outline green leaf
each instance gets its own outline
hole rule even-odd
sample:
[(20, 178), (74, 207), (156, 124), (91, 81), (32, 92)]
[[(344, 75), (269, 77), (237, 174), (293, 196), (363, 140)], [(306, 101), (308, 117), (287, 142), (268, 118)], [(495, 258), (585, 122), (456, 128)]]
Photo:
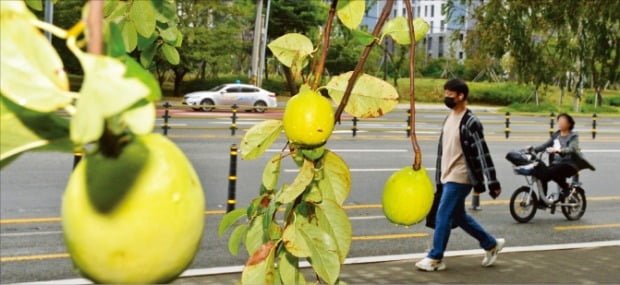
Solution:
[(178, 30), (176, 41), (174, 46), (177, 47), (181, 47), (183, 42), (184, 37), (182, 33), (179, 31)]
[(106, 0), (104, 6), (104, 17), (108, 20), (117, 22), (121, 19), (126, 19), (126, 15), (127, 9), (129, 5), (127, 1), (110, 0), (110, 1)]
[(243, 208), (239, 208), (241, 209), (236, 209), (224, 215), (218, 229), (218, 233), (221, 238), (225, 232), (234, 224), (241, 218), (246, 215), (247, 209)]
[(251, 127), (246, 133), (241, 142), (241, 149), (242, 159), (255, 159), (262, 155), (273, 143), (278, 138), (282, 131), (283, 127), (281, 120), (265, 120)]
[[(402, 45), (406, 45), (410, 44), (410, 38), (409, 33), (408, 20), (401, 16), (393, 19), (387, 22), (383, 28), (382, 33), (382, 37), (389, 36), (393, 38), (395, 42)], [(415, 18), (413, 21), (416, 42), (417, 42), (424, 38), (428, 31), (430, 26), (421, 18)]]
[(337, 15), (341, 22), (347, 27), (352, 30), (356, 29), (359, 25), (364, 17), (365, 11), (365, 1), (353, 0), (340, 0), (337, 4)]
[(338, 246), (338, 254), (340, 258), (340, 264), (344, 263), (345, 260), (350, 248), (352, 237), (352, 229), (351, 224), (344, 209), (336, 202), (332, 200), (323, 200), (321, 203), (317, 204), (315, 210), (318, 226), (333, 237)]
[(134, 25), (133, 22), (129, 21), (123, 21), (122, 24), (122, 35), (124, 46), (125, 51), (128, 53), (132, 52), (136, 47), (138, 42), (138, 35)]
[(274, 260), (278, 243), (268, 242), (268, 243), (261, 245), (259, 249), (249, 258), (243, 271), (241, 280), (242, 284), (272, 284), (274, 280), (275, 270)]
[(300, 228), (300, 233), (306, 242), (307, 245), (310, 252), (310, 262), (313, 268), (321, 278), (329, 284), (334, 284), (338, 279), (340, 272), (340, 265), (338, 253), (338, 247), (331, 235), (330, 235), (320, 228), (310, 223), (303, 223)]
[(43, 1), (45, 0), (25, 0), (25, 1), (28, 6), (34, 10), (39, 11), (43, 11)]
[(158, 81), (151, 72), (145, 69), (142, 65), (135, 61), (132, 57), (128, 56), (123, 56), (120, 60), (125, 64), (127, 69), (124, 75), (125, 78), (133, 78), (138, 80), (144, 84), (149, 90), (149, 92), (145, 99), (151, 102), (156, 102), (162, 98), (162, 92)]
[(262, 184), (266, 189), (271, 191), (275, 189), (278, 183), (280, 172), (280, 167), (282, 159), (280, 154), (277, 154), (270, 158), (265, 167), (263, 171), (262, 180)]
[(245, 240), (245, 244), (248, 254), (254, 253), (264, 242), (264, 235), (265, 233), (263, 229), (263, 215), (256, 217), (250, 224)]
[(120, 118), (120, 122), (128, 129), (135, 134), (147, 134), (152, 132), (154, 128), (155, 123), (156, 109), (154, 103), (143, 99), (127, 110), (121, 114)]
[(137, 32), (144, 37), (148, 38), (152, 35), (155, 30), (156, 23), (155, 14), (155, 9), (151, 1), (139, 0), (134, 0), (131, 8), (129, 17), (134, 24)]
[(270, 233), (270, 230), (272, 225), (274, 214), (277, 210), (279, 206), (277, 202), (271, 197), (269, 204), (265, 212), (263, 219), (263, 231), (266, 232)]
[(155, 55), (157, 50), (158, 46), (157, 44), (153, 44), (144, 49), (140, 54), (140, 61), (141, 65), (145, 67), (149, 67), (150, 66)]
[(26, 151), (37, 149), (68, 151), (72, 151), (72, 144), (69, 138), (69, 121), (58, 116), (54, 113), (42, 113), (34, 111), (21, 107), (2, 95), (0, 98), (0, 159), (3, 167), (19, 154)]
[(243, 239), (244, 235), (247, 233), (248, 225), (249, 224), (242, 224), (240, 225), (234, 229), (229, 238), (228, 243), (228, 247), (229, 251), (233, 256), (237, 256), (240, 243)]
[(319, 182), (319, 188), (321, 191), (324, 200), (332, 199), (340, 205), (342, 205), (349, 195), (351, 184), (351, 175), (348, 167), (345, 161), (333, 152), (327, 151), (322, 160), (322, 165), (324, 173), (323, 177)]
[(299, 258), (285, 251), (280, 254), (278, 269), (282, 283), (283, 284), (307, 284), (304, 276), (299, 269)]
[[(361, 118), (372, 118), (379, 117), (391, 111), (398, 103), (399, 96), (397, 90), (390, 84), (376, 77), (365, 74), (362, 74), (357, 80), (354, 86), (349, 100), (344, 110), (353, 116)], [(329, 91), (329, 95), (338, 105), (342, 99), (350, 78), (353, 72), (348, 72), (332, 78), (326, 87)]]
[(310, 188), (304, 195), (304, 201), (315, 203), (319, 203), (323, 200), (322, 195), (318, 185), (314, 184), (310, 187)]
[(173, 46), (170, 45), (166, 43), (165, 43), (161, 45), (161, 50), (163, 53), (165, 58), (170, 64), (175, 65), (179, 64), (180, 62), (180, 56), (177, 49)]
[(114, 22), (105, 20), (104, 22), (108, 28), (106, 36), (106, 54), (112, 57), (119, 57), (127, 53), (125, 45), (125, 40), (123, 39), (124, 35), (120, 25)]
[(136, 78), (123, 78), (128, 69), (124, 64), (117, 59), (102, 56), (83, 53), (75, 54), (80, 61), (85, 73), (84, 82), (80, 91), (80, 96), (76, 108), (76, 112), (71, 122), (71, 139), (77, 144), (85, 144), (98, 139), (103, 134), (104, 119), (114, 116), (127, 109), (140, 100), (147, 97), (151, 91), (146, 85)]
[(301, 234), (300, 227), (301, 226), (303, 217), (295, 215), (295, 222), (288, 224), (284, 230), (282, 237), (282, 240), (287, 251), (293, 255), (297, 257), (308, 257), (311, 253), (307, 245), (305, 240)]
[(59, 110), (69, 105), (73, 99), (73, 95), (69, 91), (69, 83), (60, 58), (45, 36), (36, 28), (29, 23), (32, 16), (29, 11), (19, 12), (21, 8), (27, 10), (23, 4), (19, 5), (14, 1), (1, 1), (3, 10), (0, 20), (0, 68), (0, 90), (7, 97), (21, 106), (40, 112), (47, 112)]
[(277, 198), (277, 201), (284, 204), (293, 202), (297, 197), (303, 193), (307, 186), (311, 183), (314, 176), (314, 166), (312, 162), (308, 160), (305, 160), (297, 176), (291, 185), (285, 188)]
[(376, 38), (371, 34), (367, 32), (359, 30), (352, 30), (352, 35), (354, 40), (360, 44), (364, 46), (371, 44)]
[(302, 65), (305, 58), (313, 52), (313, 46), (311, 41), (304, 35), (296, 33), (289, 33), (278, 38), (271, 42), (268, 46), (276, 58), (283, 64), (288, 67), (292, 67)]
[(171, 45), (175, 45), (179, 32), (175, 24), (171, 25), (167, 23), (159, 23), (158, 22), (157, 27), (160, 32), (160, 36), (162, 37), (164, 41)]
[(178, 19), (177, 8), (176, 4), (174, 0), (153, 0), (153, 4), (156, 10), (157, 14), (157, 20), (164, 23), (174, 21), (175, 23)]
[(155, 41), (158, 37), (156, 33), (152, 34), (150, 38), (146, 38), (138, 34), (137, 37), (137, 46), (140, 51), (145, 51), (143, 50), (150, 48), (153, 44), (154, 46)]

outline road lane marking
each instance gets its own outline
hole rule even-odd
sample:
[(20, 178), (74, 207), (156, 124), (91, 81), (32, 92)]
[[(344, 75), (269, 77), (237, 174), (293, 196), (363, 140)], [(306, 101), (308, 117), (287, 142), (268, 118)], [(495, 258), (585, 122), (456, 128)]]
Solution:
[(10, 262), (23, 261), (44, 260), (53, 259), (68, 258), (70, 254), (66, 253), (58, 253), (56, 254), (45, 254), (39, 255), (21, 256), (1, 257), (0, 262)]
[(353, 242), (354, 241), (358, 241), (377, 240), (400, 239), (411, 238), (417, 238), (426, 237), (430, 235), (427, 233), (412, 233), (410, 234), (401, 234), (383, 235), (361, 236), (356, 236), (352, 237)]
[(13, 237), (18, 236), (16, 237), (27, 236), (45, 235), (58, 234), (62, 234), (62, 231), (48, 231), (44, 232), (32, 232), (12, 233), (8, 233), (0, 234), (0, 237)]
[(613, 228), (620, 227), (620, 224), (601, 224), (599, 225), (588, 225), (568, 226), (557, 226), (553, 228), (557, 231), (580, 230), (592, 229), (609, 228)]
[(620, 153), (620, 149), (584, 149), (580, 151), (582, 152), (587, 153)]
[[(50, 217), (46, 218), (42, 218), (10, 219), (0, 220), (0, 224), (10, 224), (33, 223), (60, 222), (62, 218), (58, 217)], [(360, 204), (358, 205), (345, 205), (342, 207), (346, 210), (365, 209), (383, 208), (381, 204)], [(598, 197), (588, 197), (587, 200), (590, 201), (611, 201), (620, 200), (620, 196), (600, 196)], [(482, 205), (505, 205), (509, 204), (510, 200), (486, 200), (479, 203)], [(213, 210), (209, 211), (205, 211), (205, 215), (221, 215), (227, 212), (224, 210)], [(471, 203), (469, 200), (465, 205), (470, 205)]]
[(387, 217), (383, 216), (360, 216), (356, 217), (351, 217), (348, 219), (352, 221), (355, 220), (367, 220), (380, 219), (384, 219)]
[[(55, 254), (45, 254), (37, 255), (21, 256), (17, 256), (1, 257), (0, 262), (7, 262), (30, 261), (36, 261), (54, 259), (69, 258), (69, 253), (57, 253)], [(430, 235), (427, 233), (413, 233), (409, 234), (402, 234), (380, 235), (358, 236), (353, 236), (351, 240), (355, 241), (383, 240), (395, 239), (418, 238), (424, 237), (428, 237)]]

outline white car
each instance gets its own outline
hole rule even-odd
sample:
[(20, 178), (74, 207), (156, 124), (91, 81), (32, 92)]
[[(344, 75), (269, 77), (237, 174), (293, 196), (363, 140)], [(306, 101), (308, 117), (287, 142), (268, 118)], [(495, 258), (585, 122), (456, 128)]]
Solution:
[(206, 91), (198, 91), (189, 93), (184, 96), (183, 104), (193, 106), (193, 110), (212, 111), (215, 106), (231, 106), (236, 104), (238, 106), (253, 106), (253, 110), (257, 112), (264, 112), (267, 107), (277, 107), (276, 94), (252, 85), (244, 84), (223, 84)]

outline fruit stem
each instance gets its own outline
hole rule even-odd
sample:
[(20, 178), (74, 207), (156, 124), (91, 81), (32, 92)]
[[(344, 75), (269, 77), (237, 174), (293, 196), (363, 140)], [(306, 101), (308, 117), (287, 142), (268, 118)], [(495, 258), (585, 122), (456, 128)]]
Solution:
[(103, 10), (103, 1), (91, 0), (88, 14), (87, 23), (87, 27), (89, 34), (88, 47), (87, 49), (89, 53), (98, 55), (102, 54), (103, 48), (102, 32)]
[(318, 87), (321, 81), (327, 54), (329, 48), (330, 42), (330, 38), (333, 20), (335, 16), (338, 0), (332, 0), (327, 20), (322, 37), (323, 42), (321, 48), (320, 59), (315, 69), (314, 80), (312, 86), (312, 90), (316, 90)]
[(409, 33), (410, 37), (409, 68), (410, 85), (409, 88), (410, 99), (411, 129), (411, 135), (410, 135), (413, 151), (414, 149), (414, 156), (413, 169), (417, 171), (421, 168), (422, 155), (419, 144), (417, 138), (415, 128), (415, 114), (416, 116), (415, 107), (415, 61), (416, 43), (415, 36), (415, 32), (413, 24), (412, 8), (410, 1), (404, 0), (406, 7), (408, 19)]
[(374, 29), (373, 34), (374, 40), (366, 46), (348, 82), (348, 84), (342, 99), (336, 111), (335, 116), (335, 123), (340, 123), (340, 118), (344, 109), (348, 102), (353, 88), (360, 73), (361, 73), (365, 63), (373, 47), (377, 42), (377, 38), (378, 38), (384, 24), (390, 15), (394, 0), (387, 0), (385, 5)]

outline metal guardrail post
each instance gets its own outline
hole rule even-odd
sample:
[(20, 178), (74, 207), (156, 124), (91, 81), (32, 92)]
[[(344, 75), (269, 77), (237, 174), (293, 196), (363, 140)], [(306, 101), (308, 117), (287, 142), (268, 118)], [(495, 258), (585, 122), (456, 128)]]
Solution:
[(170, 119), (169, 112), (169, 108), (173, 106), (168, 102), (166, 102), (162, 105), (165, 109), (163, 117), (164, 121), (164, 123), (162, 127), (164, 136), (167, 136), (169, 127), (169, 117)]
[(231, 118), (232, 120), (230, 129), (231, 131), (231, 136), (234, 136), (236, 132), (237, 128), (237, 123), (236, 125), (238, 106), (235, 104), (233, 104), (232, 109), (232, 114)]
[(551, 112), (550, 115), (550, 123), (549, 134), (551, 137), (554, 131), (554, 126), (555, 116), (554, 112)]
[(238, 149), (236, 144), (232, 144), (230, 150), (230, 163), (229, 174), (228, 181), (229, 179), (228, 189), (227, 212), (229, 212), (235, 209), (236, 201), (236, 182), (237, 178), (236, 174), (237, 170), (237, 161)]
[(81, 160), (83, 156), (83, 153), (81, 152), (75, 152), (74, 154), (73, 169), (75, 169), (78, 164)]
[(357, 126), (357, 122), (359, 121), (357, 117), (353, 117), (352, 121), (353, 123), (352, 132), (352, 136), (355, 137), (356, 137), (356, 134), (358, 130)]
[(592, 117), (592, 139), (595, 139), (596, 137), (597, 132), (596, 128), (597, 124), (597, 118), (598, 118), (596, 113), (594, 113)]
[(411, 109), (408, 109), (407, 112), (407, 123), (406, 136), (409, 137), (411, 136), (412, 122)]
[(505, 117), (505, 138), (508, 139), (510, 134), (510, 112), (506, 112)]

